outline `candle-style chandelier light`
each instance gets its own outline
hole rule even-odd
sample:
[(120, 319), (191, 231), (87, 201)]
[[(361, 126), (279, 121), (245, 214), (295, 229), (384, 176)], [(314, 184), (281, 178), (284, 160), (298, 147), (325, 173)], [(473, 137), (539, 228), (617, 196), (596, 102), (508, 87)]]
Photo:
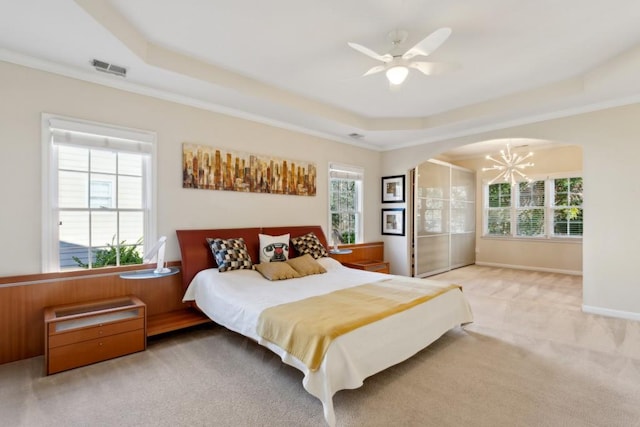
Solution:
[(526, 175), (522, 171), (528, 167), (534, 166), (534, 164), (530, 162), (526, 162), (524, 161), (534, 155), (532, 151), (523, 156), (519, 154), (511, 152), (510, 144), (506, 144), (506, 149), (500, 150), (500, 159), (496, 159), (487, 154), (486, 159), (490, 160), (495, 163), (492, 167), (482, 168), (483, 172), (494, 170), (499, 171), (498, 175), (491, 180), (488, 184), (492, 184), (501, 179), (505, 182), (515, 185), (519, 181), (524, 180), (528, 182), (533, 181)]

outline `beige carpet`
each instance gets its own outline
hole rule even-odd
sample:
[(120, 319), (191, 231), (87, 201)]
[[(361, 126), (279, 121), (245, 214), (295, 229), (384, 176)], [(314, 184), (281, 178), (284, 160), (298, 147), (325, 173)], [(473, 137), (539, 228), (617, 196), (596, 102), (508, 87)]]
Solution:
[[(360, 389), (340, 392), (333, 398), (339, 426), (640, 426), (640, 323), (581, 313), (581, 277), (472, 266), (440, 275), (439, 279), (462, 283), (474, 311), (475, 323), (453, 330), (408, 361), (369, 378)], [(42, 356), (0, 366), (0, 426), (323, 426), (321, 402), (306, 393), (301, 385), (302, 373), (281, 363), (270, 351), (220, 327), (205, 327), (168, 335), (150, 341), (148, 351), (43, 378)]]

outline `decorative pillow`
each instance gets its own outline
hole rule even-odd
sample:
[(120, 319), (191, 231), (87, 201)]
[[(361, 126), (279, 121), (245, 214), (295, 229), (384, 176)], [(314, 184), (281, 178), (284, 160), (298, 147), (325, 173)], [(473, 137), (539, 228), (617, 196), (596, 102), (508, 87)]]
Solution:
[(211, 249), (218, 266), (218, 271), (223, 272), (232, 270), (247, 269), (253, 269), (253, 264), (245, 242), (243, 238), (231, 239), (207, 238), (207, 241)]
[(292, 244), (296, 250), (300, 255), (309, 254), (315, 259), (328, 256), (326, 249), (322, 244), (316, 235), (312, 231), (310, 233), (297, 237), (291, 239)]
[(260, 263), (277, 262), (283, 262), (288, 259), (289, 251), (289, 239), (290, 235), (286, 234), (278, 236), (272, 236), (263, 234), (259, 234), (260, 248)]
[(296, 258), (289, 259), (286, 263), (294, 269), (301, 277), (309, 275), (316, 274), (326, 273), (326, 269), (321, 265), (309, 254), (304, 255)]
[(300, 274), (289, 265), (285, 262), (266, 262), (255, 265), (255, 269), (263, 275), (266, 279), (271, 280), (281, 280), (301, 277)]

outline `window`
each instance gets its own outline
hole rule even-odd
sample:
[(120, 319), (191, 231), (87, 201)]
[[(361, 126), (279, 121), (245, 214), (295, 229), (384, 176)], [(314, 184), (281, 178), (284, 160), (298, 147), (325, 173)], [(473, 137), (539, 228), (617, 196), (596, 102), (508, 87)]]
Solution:
[(582, 177), (574, 176), (570, 177), (551, 177), (530, 182), (520, 182), (513, 186), (508, 183), (485, 184), (485, 214), (484, 218), (485, 236), (495, 236), (556, 238), (561, 237), (581, 237), (583, 230), (583, 190)]
[(507, 183), (501, 183), (499, 184), (492, 184), (488, 186), (488, 199), (486, 196), (484, 200), (488, 200), (488, 207), (486, 208), (485, 221), (487, 225), (487, 234), (494, 235), (511, 235), (511, 186)]
[(43, 119), (43, 141), (46, 166), (43, 175), (47, 183), (43, 190), (44, 213), (43, 228), (43, 271), (57, 271), (73, 268), (92, 268), (110, 265), (141, 264), (144, 244), (156, 241), (153, 231), (155, 221), (152, 173), (155, 135), (151, 133), (53, 116), (44, 114)]
[(582, 207), (583, 199), (583, 187), (582, 178), (574, 177), (572, 178), (554, 179), (553, 233), (558, 236), (582, 236), (583, 230), (583, 211)]
[[(358, 167), (331, 163), (329, 167), (329, 218), (331, 229), (331, 235), (338, 234), (341, 241), (336, 243), (355, 243), (362, 242), (362, 226), (363, 220), (362, 215), (363, 169)], [(334, 240), (333, 236), (329, 241)]]
[(545, 181), (532, 181), (531, 183), (523, 182), (517, 184), (518, 190), (518, 202), (516, 208), (516, 235), (521, 236), (529, 236), (531, 237), (544, 236), (545, 232), (544, 222), (545, 212)]

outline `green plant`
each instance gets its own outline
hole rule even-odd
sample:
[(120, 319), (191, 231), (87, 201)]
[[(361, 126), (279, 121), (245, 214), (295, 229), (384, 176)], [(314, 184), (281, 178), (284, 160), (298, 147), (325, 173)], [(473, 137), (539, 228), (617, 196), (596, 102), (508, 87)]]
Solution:
[(343, 243), (348, 244), (355, 243), (355, 232), (353, 231), (346, 231), (341, 234), (342, 242)]
[[(137, 247), (142, 244), (142, 237), (134, 245), (126, 245), (126, 241), (123, 240), (119, 245), (114, 245), (115, 238), (115, 234), (110, 244), (108, 242), (106, 249), (100, 249), (95, 252), (95, 260), (92, 264), (93, 268), (108, 266), (113, 266), (117, 265), (117, 251), (120, 251), (120, 265), (136, 264), (140, 264), (143, 262), (143, 258), (137, 250)], [(83, 262), (80, 258), (73, 256), (73, 260), (82, 268), (89, 268), (89, 265)]]

